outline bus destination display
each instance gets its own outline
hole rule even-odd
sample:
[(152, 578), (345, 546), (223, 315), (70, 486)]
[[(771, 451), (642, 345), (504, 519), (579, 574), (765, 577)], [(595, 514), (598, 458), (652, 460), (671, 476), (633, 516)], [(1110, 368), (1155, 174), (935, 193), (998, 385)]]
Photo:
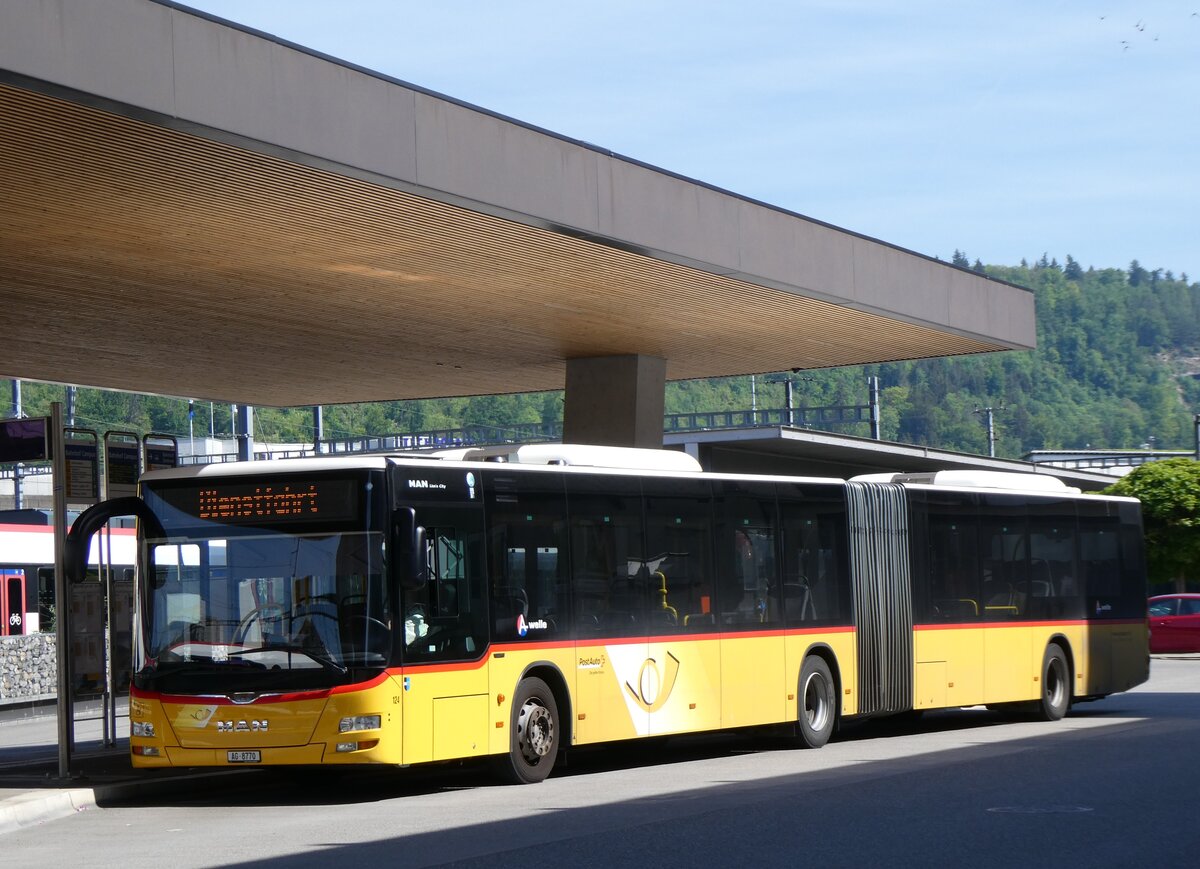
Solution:
[(176, 507), (201, 520), (235, 524), (250, 524), (280, 522), (345, 520), (358, 518), (357, 481), (342, 479), (312, 479), (298, 478), (250, 483), (217, 481), (183, 489), (164, 489), (158, 493)]

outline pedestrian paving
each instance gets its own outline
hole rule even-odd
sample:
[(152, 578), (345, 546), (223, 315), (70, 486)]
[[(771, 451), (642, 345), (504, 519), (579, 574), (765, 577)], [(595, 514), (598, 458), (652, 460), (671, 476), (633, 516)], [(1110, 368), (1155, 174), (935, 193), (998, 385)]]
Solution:
[(226, 771), (199, 772), (193, 769), (134, 771), (129, 760), (127, 711), (118, 706), (115, 733), (124, 735), (105, 744), (102, 715), (97, 707), (76, 706), (75, 739), (67, 777), (60, 776), (56, 708), (52, 705), (27, 705), (0, 707), (0, 834), (60, 818), (107, 803), (185, 789), (195, 789), (226, 775), (237, 774)]

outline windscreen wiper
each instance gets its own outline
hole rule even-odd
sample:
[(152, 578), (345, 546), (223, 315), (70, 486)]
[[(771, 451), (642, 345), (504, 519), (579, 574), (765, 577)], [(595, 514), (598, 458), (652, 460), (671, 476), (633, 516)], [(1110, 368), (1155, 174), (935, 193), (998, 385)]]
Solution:
[(272, 644), (250, 649), (245, 649), (230, 652), (230, 657), (266, 652), (280, 652), (301, 654), (316, 662), (329, 671), (342, 676), (348, 675), (349, 669), (330, 658), (304, 646), (299, 645), (272, 643)]
[(208, 658), (187, 660), (181, 659), (167, 662), (155, 661), (142, 670), (139, 675), (151, 675), (158, 676), (181, 673), (190, 674), (221, 672), (227, 671), (231, 667), (237, 667), (259, 669), (266, 669), (265, 665), (256, 661), (236, 659), (231, 658), (223, 662), (218, 662)]

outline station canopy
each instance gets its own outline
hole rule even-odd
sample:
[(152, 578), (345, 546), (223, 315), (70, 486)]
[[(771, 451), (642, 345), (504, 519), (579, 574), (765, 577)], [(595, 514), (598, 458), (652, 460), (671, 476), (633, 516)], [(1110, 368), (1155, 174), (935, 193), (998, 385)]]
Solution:
[(286, 406), (562, 389), (568, 360), (629, 355), (665, 358), (667, 380), (826, 367), (1024, 348), (1034, 345), (1033, 296), (1022, 289), (618, 156), (168, 3), (151, 0), (32, 0), (0, 8), (0, 305), (6, 330), (0, 376), (271, 406)]

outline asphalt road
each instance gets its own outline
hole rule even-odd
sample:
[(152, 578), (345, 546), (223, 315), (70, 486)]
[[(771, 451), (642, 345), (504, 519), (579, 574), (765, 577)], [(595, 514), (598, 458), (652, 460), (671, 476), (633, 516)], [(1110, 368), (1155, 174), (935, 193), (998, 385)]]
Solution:
[(795, 750), (773, 735), (739, 734), (676, 739), (661, 744), (576, 752), (546, 783), (528, 787), (498, 787), (480, 767), (439, 767), (335, 776), (255, 771), (218, 790), (103, 808), (8, 834), (0, 841), (7, 865), (161, 866), (165, 867), (498, 866), (751, 866), (1194, 867), (1200, 853), (1200, 660), (1155, 659), (1150, 682), (1133, 692), (1078, 707), (1061, 723), (1031, 723), (976, 709), (930, 714), (913, 726), (872, 722), (849, 726), (820, 752)]

